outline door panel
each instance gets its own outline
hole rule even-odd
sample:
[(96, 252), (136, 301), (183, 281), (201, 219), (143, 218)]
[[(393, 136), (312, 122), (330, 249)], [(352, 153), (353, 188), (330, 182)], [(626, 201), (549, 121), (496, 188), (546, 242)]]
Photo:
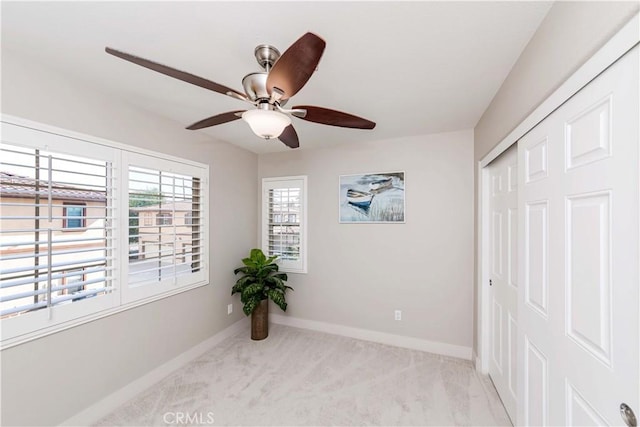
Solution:
[[(509, 391), (515, 400), (517, 389), (517, 325), (515, 319), (510, 312), (508, 315), (508, 340), (509, 352), (508, 367), (509, 371), (508, 376), (509, 384)], [(512, 420), (515, 420), (515, 412), (514, 412)]]
[[(508, 245), (507, 250), (509, 262), (508, 283), (511, 287), (517, 288), (518, 277), (517, 279), (518, 271), (517, 242), (518, 208), (508, 208)], [(514, 196), (517, 204), (517, 192)]]
[(529, 203), (525, 206), (525, 248), (526, 248), (524, 265), (525, 273), (525, 303), (532, 309), (537, 311), (542, 317), (548, 317), (548, 244), (549, 240), (548, 225), (548, 200)]
[(502, 306), (495, 297), (493, 300), (493, 311), (492, 315), (493, 331), (493, 362), (499, 373), (502, 374), (503, 346), (504, 339), (503, 328), (503, 323)]
[(566, 233), (567, 275), (566, 280), (567, 300), (566, 309), (567, 335), (585, 350), (611, 366), (611, 328), (612, 324), (610, 271), (611, 263), (610, 241), (611, 237), (610, 226), (610, 192), (567, 197), (566, 207)]
[(536, 346), (526, 339), (524, 353), (524, 370), (526, 374), (524, 384), (524, 411), (525, 425), (536, 426), (548, 425), (548, 408), (549, 404), (548, 391), (548, 359)]
[(566, 386), (567, 388), (567, 425), (576, 426), (602, 426), (607, 425), (606, 421), (598, 414), (594, 407), (579, 394), (567, 380)]
[(520, 229), (519, 257), (521, 268), (519, 275), (523, 290), (518, 299), (518, 348), (522, 349), (518, 373), (518, 425), (621, 425), (620, 404), (626, 402), (636, 413), (640, 412), (639, 331), (639, 189), (639, 59), (637, 46), (518, 141)]
[(515, 146), (508, 150), (488, 166), (492, 187), (489, 205), (491, 215), (490, 236), (491, 251), (490, 255), (491, 275), (490, 299), (491, 303), (491, 356), (489, 366), (489, 373), (511, 419), (515, 420), (516, 413), (517, 369), (517, 220), (517, 193), (518, 189), (517, 162), (517, 150)]

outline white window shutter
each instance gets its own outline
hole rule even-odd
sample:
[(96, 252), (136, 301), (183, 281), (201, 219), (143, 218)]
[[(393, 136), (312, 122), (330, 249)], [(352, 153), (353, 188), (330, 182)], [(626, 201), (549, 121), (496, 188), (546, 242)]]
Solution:
[(262, 185), (262, 249), (268, 256), (277, 255), (281, 270), (286, 272), (307, 273), (306, 239), (307, 219), (307, 176), (302, 176), (290, 177), (264, 178)]

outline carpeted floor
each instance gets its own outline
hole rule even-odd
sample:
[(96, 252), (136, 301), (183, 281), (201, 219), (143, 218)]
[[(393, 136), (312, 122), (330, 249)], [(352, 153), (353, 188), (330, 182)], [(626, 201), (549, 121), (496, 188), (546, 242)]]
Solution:
[(201, 356), (172, 374), (98, 422), (98, 426), (216, 425), (288, 426), (435, 425), (462, 425), (511, 426), (508, 417), (489, 379), (477, 374), (470, 362), (432, 354), (279, 325), (270, 325), (270, 335), (266, 340), (255, 342), (250, 340), (248, 331), (240, 333), (222, 342)]

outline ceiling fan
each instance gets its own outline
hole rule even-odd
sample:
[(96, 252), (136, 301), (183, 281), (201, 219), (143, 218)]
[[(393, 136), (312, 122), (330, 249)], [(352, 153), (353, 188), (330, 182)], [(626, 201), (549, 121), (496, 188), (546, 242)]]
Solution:
[(299, 148), (298, 136), (291, 122), (290, 116), (317, 123), (348, 128), (365, 129), (373, 129), (376, 124), (368, 120), (343, 112), (315, 106), (299, 105), (289, 109), (283, 108), (287, 101), (305, 85), (318, 65), (326, 44), (324, 40), (310, 32), (297, 39), (282, 55), (274, 46), (263, 44), (256, 47), (254, 53), (257, 61), (264, 71), (251, 73), (245, 76), (242, 81), (245, 94), (198, 76), (120, 51), (108, 47), (104, 50), (110, 54), (160, 73), (231, 97), (252, 104), (255, 108), (247, 110), (236, 110), (215, 115), (192, 124), (186, 129), (195, 130), (230, 122), (241, 118), (247, 122), (255, 134), (265, 139), (277, 138), (290, 148)]

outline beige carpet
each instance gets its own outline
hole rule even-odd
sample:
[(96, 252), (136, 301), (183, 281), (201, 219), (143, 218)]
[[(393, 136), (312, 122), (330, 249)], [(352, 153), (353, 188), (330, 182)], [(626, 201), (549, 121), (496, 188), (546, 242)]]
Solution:
[(470, 362), (432, 354), (278, 325), (272, 325), (267, 340), (256, 342), (250, 340), (248, 331), (236, 335), (222, 342), (195, 360), (172, 374), (98, 422), (99, 426), (216, 425), (290, 426), (433, 425), (511, 425), (490, 380), (476, 373)]

